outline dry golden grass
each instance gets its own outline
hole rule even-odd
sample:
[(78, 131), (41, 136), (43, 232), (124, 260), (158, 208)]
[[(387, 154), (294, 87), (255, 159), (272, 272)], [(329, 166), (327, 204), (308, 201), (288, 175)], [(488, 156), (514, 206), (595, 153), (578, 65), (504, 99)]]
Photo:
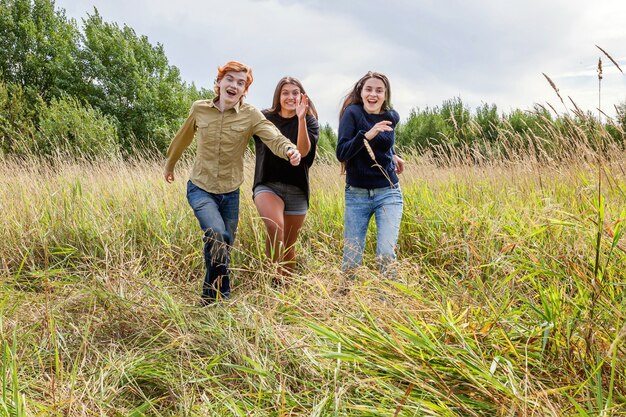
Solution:
[(0, 248), (2, 285), (0, 295), (2, 354), (0, 414), (9, 415), (307, 416), (426, 415), (510, 416), (617, 415), (626, 399), (623, 314), (626, 261), (622, 231), (626, 185), (625, 154), (616, 148), (607, 159), (592, 152), (585, 141), (568, 151), (569, 158), (549, 159), (532, 144), (515, 159), (477, 159), (471, 148), (409, 157), (401, 181), (406, 206), (399, 245), (399, 282), (389, 282), (375, 271), (372, 240), (368, 240), (366, 263), (348, 289), (340, 271), (344, 179), (337, 164), (318, 161), (311, 170), (312, 204), (298, 247), (299, 269), (284, 288), (271, 286), (277, 270), (264, 256), (264, 227), (251, 201), (251, 169), (242, 188), (241, 222), (233, 259), (235, 289), (232, 303), (212, 308), (196, 308), (202, 273), (201, 235), (184, 195), (184, 166), (171, 186), (161, 180), (161, 160), (83, 162), (0, 161)]

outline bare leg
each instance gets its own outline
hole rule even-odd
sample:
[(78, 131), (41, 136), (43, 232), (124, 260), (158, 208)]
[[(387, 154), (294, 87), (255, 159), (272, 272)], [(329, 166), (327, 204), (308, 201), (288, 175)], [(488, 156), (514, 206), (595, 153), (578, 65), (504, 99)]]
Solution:
[(285, 238), (284, 243), (285, 247), (285, 251), (282, 259), (286, 273), (292, 273), (296, 264), (296, 257), (295, 244), (299, 235), (300, 230), (305, 220), (306, 215), (285, 215), (284, 218)]
[(265, 192), (259, 194), (254, 198), (254, 202), (267, 230), (266, 247), (266, 255), (275, 262), (280, 262), (282, 258), (282, 252), (284, 249), (284, 201), (273, 193)]

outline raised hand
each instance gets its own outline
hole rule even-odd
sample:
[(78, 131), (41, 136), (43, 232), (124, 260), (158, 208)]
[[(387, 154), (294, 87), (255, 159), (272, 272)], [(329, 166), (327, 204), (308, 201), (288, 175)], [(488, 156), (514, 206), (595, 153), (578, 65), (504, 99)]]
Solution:
[(297, 102), (296, 107), (296, 113), (299, 119), (304, 119), (307, 113), (309, 105), (309, 100), (307, 95), (302, 93), (299, 102)]
[(365, 137), (367, 140), (371, 140), (375, 138), (380, 132), (393, 131), (393, 127), (389, 126), (393, 123), (392, 122), (387, 120), (383, 120), (383, 121), (376, 123), (370, 130), (365, 133)]

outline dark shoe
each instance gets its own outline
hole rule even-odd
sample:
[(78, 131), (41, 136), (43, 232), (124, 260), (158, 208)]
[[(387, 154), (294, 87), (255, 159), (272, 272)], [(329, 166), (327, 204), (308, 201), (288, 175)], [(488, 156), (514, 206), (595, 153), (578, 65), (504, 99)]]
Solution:
[(286, 289), (290, 287), (291, 282), (289, 276), (282, 275), (280, 276), (276, 276), (272, 277), (271, 282), (271, 287), (276, 290)]
[(212, 297), (202, 295), (199, 304), (200, 307), (205, 307), (215, 305), (219, 302), (225, 302), (229, 301), (231, 297), (229, 293), (224, 294), (220, 294), (217, 299)]
[(199, 307), (205, 307), (210, 306), (215, 304), (216, 300), (214, 298), (204, 297), (205, 296), (201, 297), (199, 304)]
[(349, 294), (354, 283), (354, 280), (352, 279), (343, 278), (339, 284), (339, 285), (336, 291), (336, 294), (340, 296), (345, 296)]
[(339, 286), (336, 291), (337, 295), (344, 296), (349, 294), (352, 286), (356, 283), (358, 277), (356, 269), (349, 269), (351, 270), (345, 271), (340, 281)]
[(337, 289), (336, 294), (339, 296), (347, 296), (350, 292), (350, 288), (347, 286), (341, 286)]

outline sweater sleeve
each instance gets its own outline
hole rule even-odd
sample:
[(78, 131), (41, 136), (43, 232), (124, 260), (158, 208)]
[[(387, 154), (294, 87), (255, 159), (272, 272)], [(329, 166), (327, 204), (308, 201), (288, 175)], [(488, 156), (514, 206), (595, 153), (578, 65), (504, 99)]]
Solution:
[[(400, 121), (400, 117), (398, 113), (394, 110), (393, 109), (389, 111), (392, 119), (392, 126), (394, 129), (394, 143), (391, 148), (391, 154), (393, 155), (397, 155), (397, 153), (395, 149), (395, 130)], [(395, 168), (395, 164), (394, 162), (394, 166)]]
[(307, 116), (307, 129), (311, 147), (307, 156), (303, 158), (303, 164), (304, 162), (309, 168), (313, 163), (316, 153), (317, 144), (319, 139), (319, 123), (315, 117)]
[(172, 141), (166, 153), (166, 162), (165, 169), (169, 171), (173, 171), (176, 163), (180, 158), (185, 149), (190, 145), (194, 137), (196, 129), (194, 104), (191, 109), (188, 117), (181, 127)]
[(358, 130), (356, 114), (353, 107), (349, 107), (344, 113), (340, 121), (338, 131), (338, 140), (336, 152), (337, 159), (341, 162), (345, 162), (353, 157), (364, 147), (365, 131), (361, 130)]

